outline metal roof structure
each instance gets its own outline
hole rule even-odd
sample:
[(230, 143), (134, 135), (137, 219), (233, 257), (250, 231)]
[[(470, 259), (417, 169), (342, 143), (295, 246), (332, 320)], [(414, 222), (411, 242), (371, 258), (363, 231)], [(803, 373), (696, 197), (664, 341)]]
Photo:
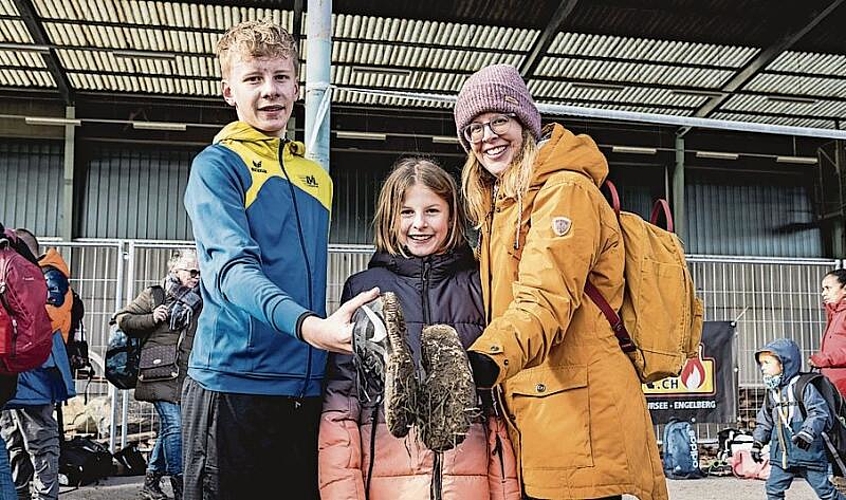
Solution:
[[(539, 103), (827, 129), (846, 129), (846, 7), (843, 0), (653, 0), (578, 0), (521, 2), (515, 0), (419, 1), (401, 0), (335, 0), (333, 7), (332, 79), (334, 104), (444, 108), (449, 105), (420, 99), (417, 94), (455, 95), (469, 73), (494, 62), (518, 66)], [(270, 17), (301, 38), (301, 60), (308, 61), (305, 0), (155, 1), (115, 0), (0, 0), (0, 92), (37, 91), (58, 95), (69, 106), (81, 95), (122, 94), (147, 97), (219, 98), (219, 69), (213, 53), (216, 41), (227, 27), (242, 20)], [(398, 95), (364, 94), (359, 89), (402, 92)]]

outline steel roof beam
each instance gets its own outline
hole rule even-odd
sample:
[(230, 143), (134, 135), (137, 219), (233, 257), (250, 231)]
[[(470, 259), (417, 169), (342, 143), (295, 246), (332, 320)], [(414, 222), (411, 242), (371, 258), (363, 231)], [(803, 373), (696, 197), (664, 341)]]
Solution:
[(561, 2), (542, 33), (536, 38), (527, 58), (523, 62), (518, 70), (524, 79), (530, 79), (559, 32), (564, 21), (574, 9), (578, 3), (578, 0), (568, 0)]
[[(734, 77), (721, 87), (721, 91), (729, 93), (735, 92), (747, 84), (762, 70), (784, 52), (788, 50), (805, 35), (813, 29), (842, 4), (845, 0), (833, 0), (826, 8), (819, 12), (815, 12), (809, 21), (799, 28), (791, 32), (788, 32), (772, 45), (763, 50), (740, 70)], [(695, 112), (694, 117), (704, 118), (708, 116), (728, 100), (730, 93), (712, 99)]]
[[(73, 105), (74, 97), (72, 88), (68, 78), (62, 67), (61, 63), (56, 52), (55, 48), (50, 48), (48, 53), (41, 54), (42, 57), (50, 73), (65, 104), (69, 106)], [(31, 0), (14, 0), (14, 3), (35, 44), (42, 45), (50, 45), (50, 41), (37, 15)]]

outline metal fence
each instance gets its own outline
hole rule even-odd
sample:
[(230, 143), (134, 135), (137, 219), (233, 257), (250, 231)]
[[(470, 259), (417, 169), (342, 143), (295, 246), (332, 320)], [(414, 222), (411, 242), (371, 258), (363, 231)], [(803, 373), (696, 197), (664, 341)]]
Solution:
[[(817, 350), (825, 322), (819, 291), (822, 278), (828, 271), (842, 266), (843, 261), (822, 259), (781, 259), (722, 257), (694, 255), (687, 258), (698, 293), (705, 303), (705, 320), (736, 320), (736, 342), (739, 394), (737, 422), (724, 423), (734, 425), (752, 420), (763, 391), (759, 373), (755, 366), (752, 352), (770, 340), (787, 336), (797, 342), (805, 356)], [(49, 242), (49, 246), (56, 246), (67, 260), (72, 272), (71, 282), (86, 304), (85, 324), (92, 358), (98, 374), (88, 388), (89, 399), (106, 399), (110, 413), (108, 425), (83, 430), (104, 437), (108, 435), (112, 449), (125, 446), (127, 439), (137, 435), (153, 436), (157, 425), (152, 405), (133, 402), (131, 391), (116, 391), (102, 377), (104, 356), (110, 331), (109, 320), (116, 311), (148, 286), (161, 280), (167, 272), (167, 261), (175, 249), (190, 247), (191, 242), (100, 240), (86, 240), (73, 242)], [(331, 312), (339, 305), (344, 283), (351, 274), (365, 269), (373, 250), (371, 245), (332, 245), (329, 252), (327, 283), (327, 310)], [(719, 425), (700, 425), (700, 437), (705, 440), (715, 438)], [(80, 393), (85, 390), (86, 382), (79, 380), (76, 386)]]

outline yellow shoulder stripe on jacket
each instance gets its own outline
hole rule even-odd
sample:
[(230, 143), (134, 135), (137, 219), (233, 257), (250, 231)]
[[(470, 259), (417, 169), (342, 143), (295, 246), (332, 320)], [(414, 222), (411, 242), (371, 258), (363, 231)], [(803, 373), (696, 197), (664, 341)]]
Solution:
[(284, 172), (278, 161), (277, 148), (267, 146), (272, 145), (279, 146), (279, 141), (267, 142), (253, 142), (225, 141), (224, 145), (240, 156), (249, 170), (252, 182), (245, 195), (244, 207), (248, 209), (256, 199), (261, 189), (268, 180), (274, 177), (286, 179), (285, 172), (290, 177), (289, 181), (297, 188), (317, 199), (327, 210), (331, 210), (332, 192), (332, 185), (331, 176), (316, 163), (295, 154), (292, 150), (302, 150), (302, 146), (297, 143), (286, 143), (283, 153)]

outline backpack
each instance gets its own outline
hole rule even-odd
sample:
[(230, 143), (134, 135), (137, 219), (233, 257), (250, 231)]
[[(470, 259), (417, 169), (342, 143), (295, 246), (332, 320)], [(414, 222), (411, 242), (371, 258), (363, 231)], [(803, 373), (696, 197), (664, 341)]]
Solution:
[(694, 428), (689, 422), (671, 418), (664, 428), (663, 439), (663, 467), (665, 476), (671, 479), (696, 479), (705, 477), (699, 466), (698, 442)]
[(78, 486), (87, 485), (113, 475), (114, 467), (111, 453), (105, 445), (86, 437), (77, 436), (68, 441), (61, 441), (60, 446), (59, 469), (59, 484), (69, 486)]
[(16, 249), (24, 246), (12, 230), (5, 230), (0, 235), (0, 375), (15, 374), (31, 370), (43, 364), (51, 353), (53, 331), (50, 319), (46, 309), (47, 287), (41, 269), (35, 262), (31, 252), (20, 253)]
[[(803, 399), (806, 386), (812, 384), (826, 402), (829, 409), (831, 428), (821, 433), (825, 445), (826, 457), (834, 469), (834, 475), (840, 477), (846, 476), (846, 402), (836, 386), (825, 376), (818, 372), (800, 373), (798, 379), (794, 385), (794, 395), (804, 420), (807, 416), (807, 411)], [(771, 411), (770, 397), (766, 397), (765, 404), (766, 411)]]
[[(105, 357), (105, 378), (119, 389), (133, 389), (137, 384), (140, 367), (140, 362), (143, 339), (136, 337), (131, 337), (116, 327), (110, 336)], [(160, 286), (152, 286), (151, 290), (155, 307), (164, 303), (164, 289)], [(116, 323), (113, 317), (112, 324)]]
[(89, 384), (94, 375), (94, 369), (90, 361), (89, 352), (89, 347), (85, 335), (85, 328), (82, 320), (85, 313), (85, 307), (81, 298), (75, 290), (71, 289), (72, 295), (71, 318), (71, 324), (66, 346), (70, 367), (73, 373), (78, 371), (88, 376)]
[[(620, 211), (620, 201), (613, 183), (606, 181), (612, 199), (611, 204), (619, 220), (625, 249), (625, 265), (624, 270), (625, 286), (622, 306), (618, 314), (591, 282), (586, 283), (585, 292), (599, 308), (610, 323), (623, 351), (629, 356), (642, 382), (649, 383), (668, 377), (678, 376), (687, 360), (697, 355), (702, 333), (703, 321), (703, 304), (695, 295), (695, 289), (687, 266), (681, 241), (673, 232), (673, 225), (668, 203), (662, 199), (656, 200), (648, 223), (635, 214)], [(655, 224), (663, 211), (667, 226), (666, 231)]]

